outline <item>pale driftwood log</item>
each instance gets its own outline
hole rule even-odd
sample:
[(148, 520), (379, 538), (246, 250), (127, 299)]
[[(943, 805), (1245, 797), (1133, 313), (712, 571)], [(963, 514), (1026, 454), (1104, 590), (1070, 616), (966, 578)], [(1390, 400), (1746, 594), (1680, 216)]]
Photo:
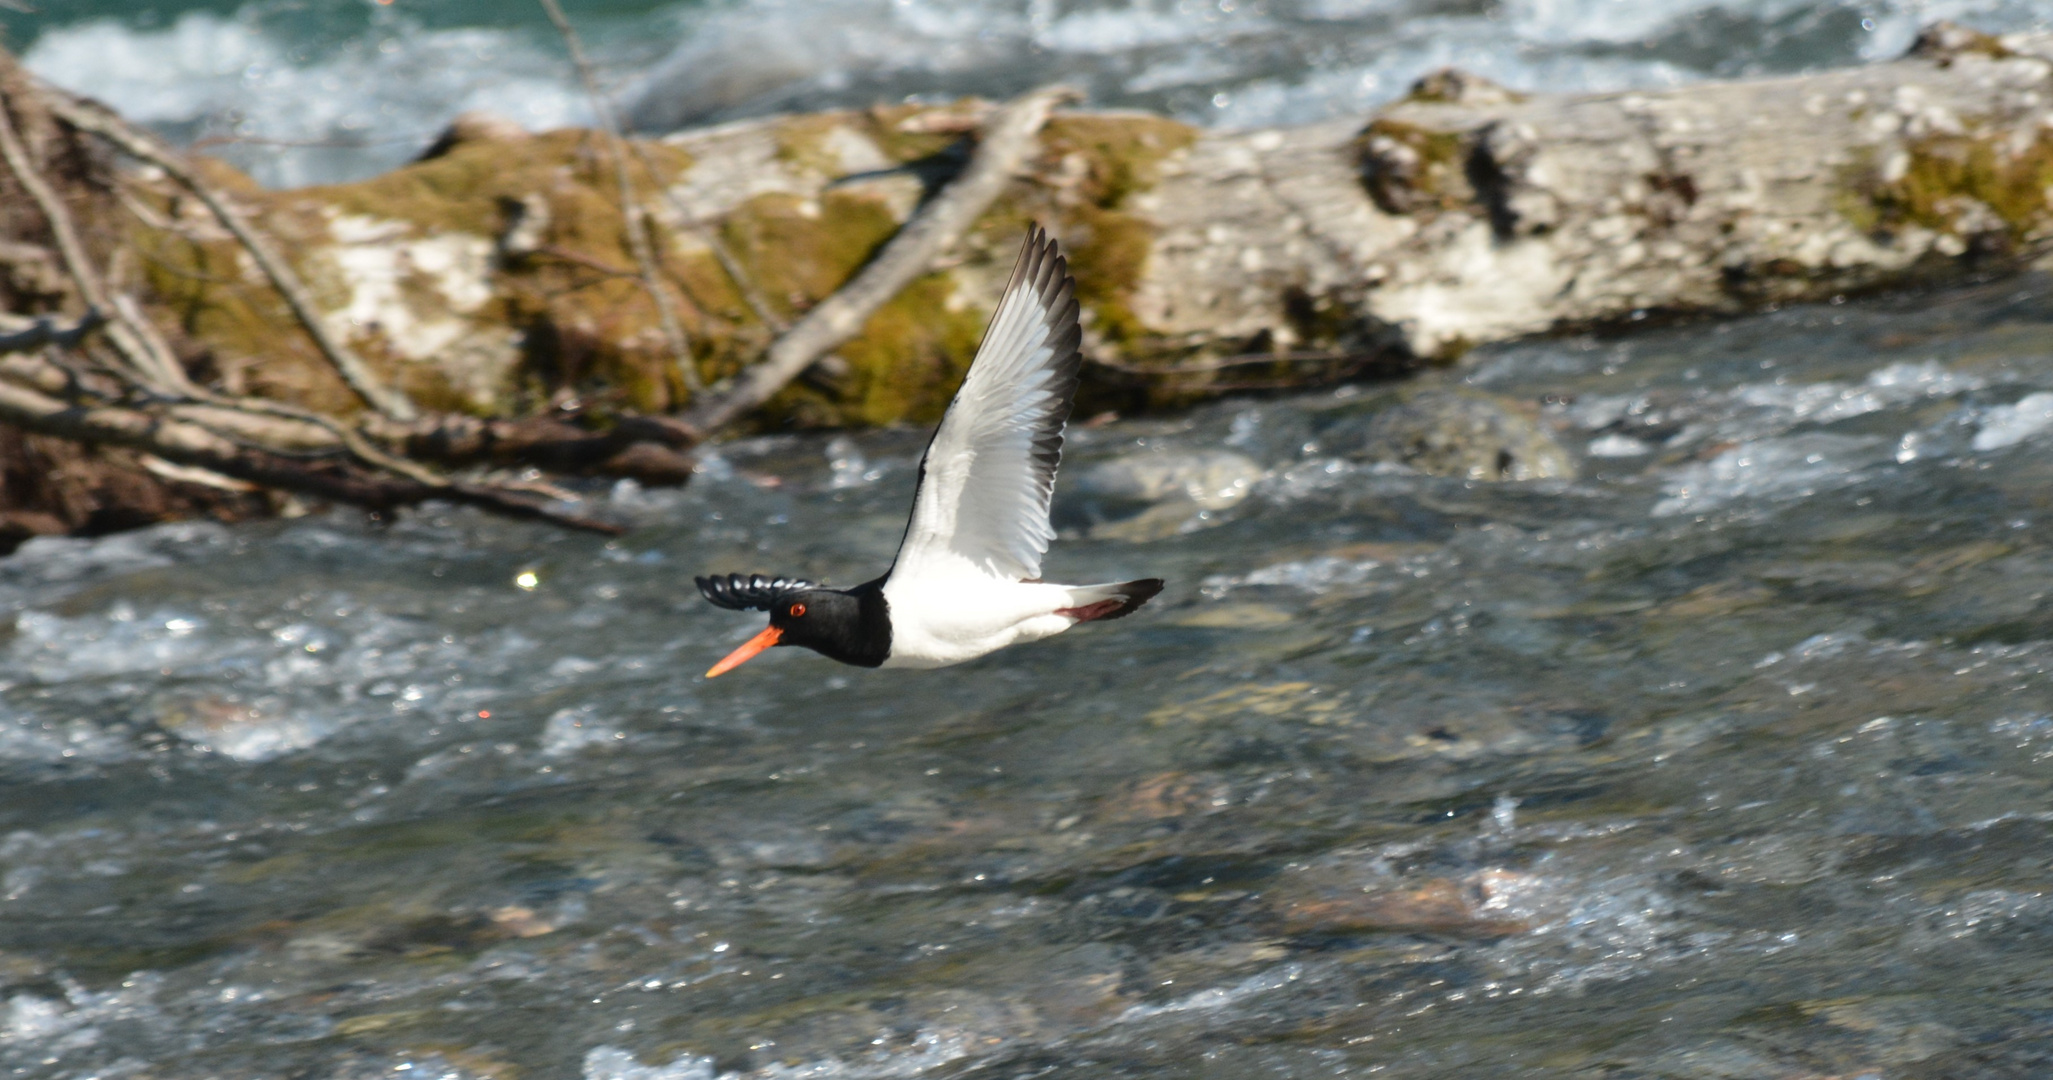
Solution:
[(1037, 89), (1010, 102), (991, 118), (967, 169), (942, 191), (926, 203), (855, 277), (807, 313), (772, 344), (761, 361), (740, 375), (732, 387), (716, 393), (689, 409), (683, 422), (700, 432), (711, 433), (759, 407), (830, 350), (858, 334), (865, 321), (909, 283), (932, 268), (936, 257), (984, 213), (1017, 175), (1051, 109), (1079, 95), (1073, 88), (1057, 85)]
[(1265, 337), (1287, 348), (1298, 336), (1286, 299), (1295, 289), (1354, 316), (1359, 339), (1384, 340), (1421, 357), (1453, 355), (1472, 345), (1660, 312), (1729, 312), (2032, 264), (2053, 255), (2053, 35), (2017, 35), (1999, 40), (1941, 25), (1904, 60), (1791, 78), (1699, 84), (1669, 91), (1519, 96), (1470, 78), (1447, 75), (1373, 117), (1292, 128), (1206, 134), (1139, 203), (1159, 230), (1132, 307), (1153, 334), (1201, 347)]

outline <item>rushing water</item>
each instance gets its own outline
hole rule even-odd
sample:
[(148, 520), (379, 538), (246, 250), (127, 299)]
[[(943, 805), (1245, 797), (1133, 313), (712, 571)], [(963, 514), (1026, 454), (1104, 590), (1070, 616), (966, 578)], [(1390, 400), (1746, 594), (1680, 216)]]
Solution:
[[(1922, 22), (1950, 17), (1993, 32), (2049, 25), (2045, 0), (715, 0), (564, 0), (598, 56), (601, 77), (636, 122), (650, 130), (765, 112), (966, 93), (1006, 96), (1059, 77), (1087, 88), (1095, 104), (1159, 109), (1201, 124), (1262, 125), (1358, 114), (1401, 94), (1421, 72), (1451, 64), (1530, 90), (1609, 89), (1851, 64), (1900, 55)], [(21, 14), (0, 3), (0, 25), (31, 67), (60, 84), (91, 94), (180, 140), (197, 141), (275, 186), (375, 174), (415, 155), (458, 110), (488, 109), (535, 128), (590, 122), (584, 99), (534, 0), (39, 0), (43, 14)]]
[[(2043, 1077), (2053, 1070), (2053, 455), (2053, 279), (2025, 278), (1945, 295), (1858, 300), (1730, 321), (1483, 350), (1463, 370), (1427, 376), (1533, 403), (1582, 460), (1582, 479), (1493, 484), (1426, 476), (1345, 456), (1391, 388), (1364, 385), (1078, 429), (1070, 458), (1053, 579), (1169, 578), (1171, 588), (1139, 615), (937, 672), (870, 672), (779, 649), (714, 682), (697, 674), (758, 625), (692, 595), (693, 572), (779, 570), (845, 583), (876, 573), (898, 540), (920, 434), (782, 437), (725, 445), (688, 490), (610, 496), (640, 527), (615, 542), (445, 511), (374, 529), (343, 513), (229, 528), (194, 523), (92, 540), (37, 539), (0, 565), (9, 631), (0, 644), (0, 1067), (35, 1077), (580, 1077), (590, 1080), (839, 1077)], [(1134, 461), (1206, 464), (1214, 490), (1152, 507), (1082, 505), (1080, 480)]]

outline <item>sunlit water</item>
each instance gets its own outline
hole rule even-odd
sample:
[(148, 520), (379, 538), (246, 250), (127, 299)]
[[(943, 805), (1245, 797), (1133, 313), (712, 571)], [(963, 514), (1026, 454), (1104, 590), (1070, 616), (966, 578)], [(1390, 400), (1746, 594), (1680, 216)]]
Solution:
[[(1204, 125), (1253, 126), (1357, 115), (1402, 94), (1417, 75), (1453, 64), (1521, 89), (1562, 91), (1668, 86), (1703, 79), (1840, 66), (1900, 56), (1922, 23), (1949, 17), (1994, 32), (2047, 26), (2053, 14), (2041, 0), (747, 0), (565, 0), (597, 58), (600, 77), (634, 122), (648, 131), (771, 112), (972, 93), (1002, 97), (1060, 78), (1084, 87), (1096, 105), (1155, 109)], [(0, 10), (0, 26), (33, 69), (60, 84), (98, 97), (179, 140), (197, 142), (278, 187), (370, 175), (415, 156), (459, 110), (488, 109), (536, 129), (592, 121), (589, 106), (534, 0), (48, 0), (38, 16)]]
[(692, 573), (762, 569), (852, 583), (879, 571), (899, 538), (919, 433), (774, 438), (725, 446), (688, 490), (611, 497), (641, 527), (615, 542), (443, 511), (376, 530), (345, 514), (231, 528), (187, 524), (94, 540), (37, 539), (0, 565), (0, 762), (0, 1067), (32, 1077), (501, 1076), (661, 1080), (715, 1077), (2044, 1077), (2053, 1058), (2053, 546), (2053, 280), (2025, 279), (1955, 294), (1821, 305), (1743, 320), (1486, 350), (1443, 378), (1536, 404), (1584, 460), (1583, 479), (1498, 485), (1424, 476), (1343, 456), (1388, 389), (1349, 387), (1075, 431), (1068, 477), (1118, 457), (1241, 454), (1256, 472), (1245, 498), (1140, 531), (1109, 520), (1056, 545), (1050, 579), (1169, 578), (1170, 589), (1140, 614), (939, 672), (867, 672), (782, 648), (710, 683), (697, 674), (759, 625), (694, 597)]

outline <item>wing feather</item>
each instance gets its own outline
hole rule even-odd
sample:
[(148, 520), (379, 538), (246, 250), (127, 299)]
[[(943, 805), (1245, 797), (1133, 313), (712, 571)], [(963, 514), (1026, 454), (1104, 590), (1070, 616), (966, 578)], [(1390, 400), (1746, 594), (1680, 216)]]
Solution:
[(892, 574), (926, 573), (952, 561), (965, 562), (982, 573), (1013, 581), (1039, 578), (1041, 559), (1054, 537), (1049, 510), (1063, 439), (1080, 373), (1080, 330), (1074, 282), (1055, 241), (1036, 225), (1031, 230), (968, 374), (928, 446), (910, 520)]

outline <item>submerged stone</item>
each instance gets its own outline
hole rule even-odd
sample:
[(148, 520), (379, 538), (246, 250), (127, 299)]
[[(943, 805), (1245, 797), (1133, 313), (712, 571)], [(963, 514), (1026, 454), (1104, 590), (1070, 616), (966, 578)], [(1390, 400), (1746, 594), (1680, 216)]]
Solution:
[(1329, 444), (1362, 460), (1400, 464), (1429, 474), (1490, 481), (1511, 481), (1575, 477), (1574, 459), (1529, 408), (1501, 397), (1470, 392), (1428, 391), (1372, 415), (1356, 437), (1342, 431), (1329, 438)]
[(1167, 536), (1209, 520), (1243, 501), (1266, 471), (1258, 462), (1232, 451), (1208, 450), (1176, 454), (1138, 453), (1114, 459), (1083, 469), (1059, 494), (1055, 515), (1058, 527), (1082, 529), (1094, 537), (1141, 540)]

